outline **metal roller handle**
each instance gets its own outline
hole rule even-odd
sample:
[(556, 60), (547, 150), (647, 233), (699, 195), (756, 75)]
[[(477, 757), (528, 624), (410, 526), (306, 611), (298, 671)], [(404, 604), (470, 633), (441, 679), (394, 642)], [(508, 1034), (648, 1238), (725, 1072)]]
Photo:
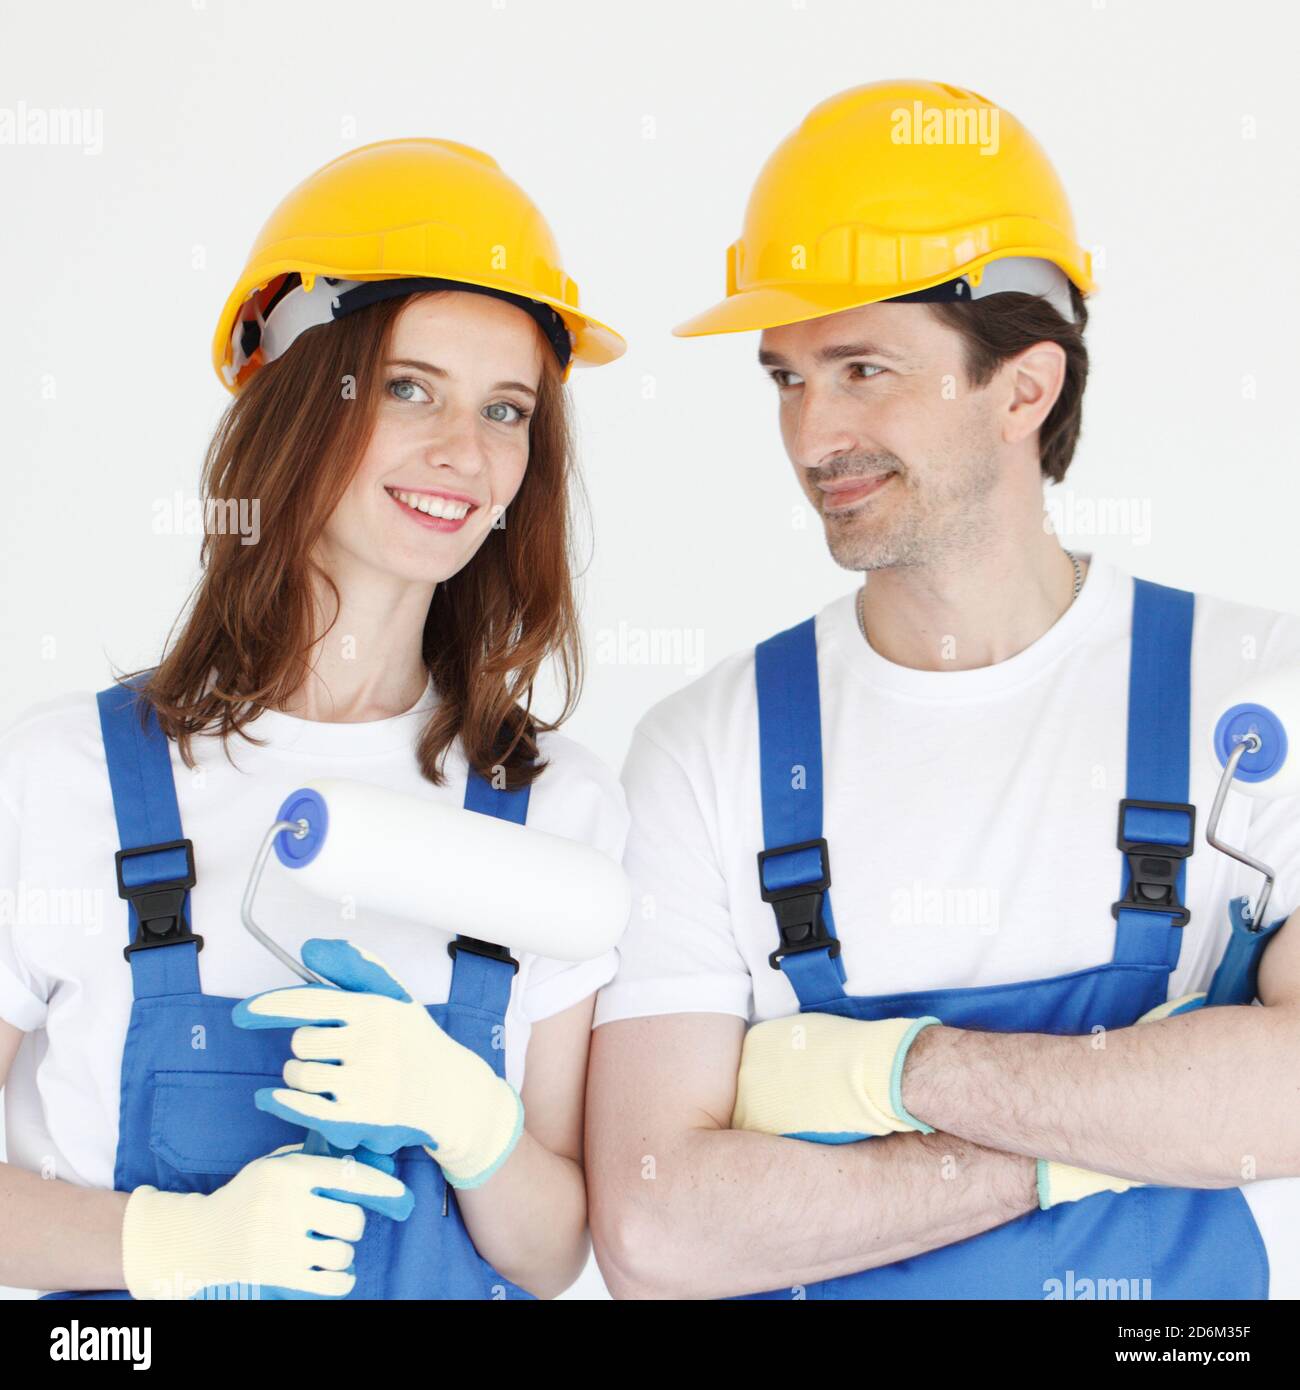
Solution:
[(1264, 925), (1268, 904), (1274, 884), (1275, 873), (1272, 868), (1243, 851), (1226, 844), (1217, 837), (1218, 822), (1239, 761), (1245, 753), (1257, 751), (1262, 744), (1257, 734), (1251, 733), (1241, 739), (1229, 756), (1215, 796), (1206, 829), (1207, 842), (1214, 848), (1263, 875), (1264, 884), (1255, 907), (1247, 906), (1245, 914), (1249, 930), (1260, 931)]
[(320, 977), (275, 942), (255, 921), (253, 915), (253, 902), (268, 858), (277, 836), (286, 831), (301, 840), (309, 829), (306, 819), (295, 822), (277, 820), (266, 833), (254, 862), (241, 904), (241, 919), (244, 926), (253, 937), (291, 971), (308, 983), (315, 983), (333, 987), (331, 982)]

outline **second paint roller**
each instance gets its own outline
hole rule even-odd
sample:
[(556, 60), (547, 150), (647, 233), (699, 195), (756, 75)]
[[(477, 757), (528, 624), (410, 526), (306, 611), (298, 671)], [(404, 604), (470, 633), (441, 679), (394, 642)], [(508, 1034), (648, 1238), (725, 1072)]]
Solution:
[(1264, 884), (1253, 906), (1245, 896), (1230, 901), (1231, 936), (1208, 992), (1208, 1003), (1250, 1003), (1255, 998), (1260, 957), (1267, 941), (1284, 921), (1267, 922), (1268, 905), (1275, 876), (1272, 868), (1238, 848), (1227, 845), (1218, 836), (1219, 821), (1230, 787), (1256, 798), (1270, 799), (1300, 795), (1300, 667), (1289, 667), (1252, 682), (1224, 702), (1212, 733), (1214, 754), (1224, 769), (1207, 824), (1207, 839), (1211, 846), (1264, 875)]

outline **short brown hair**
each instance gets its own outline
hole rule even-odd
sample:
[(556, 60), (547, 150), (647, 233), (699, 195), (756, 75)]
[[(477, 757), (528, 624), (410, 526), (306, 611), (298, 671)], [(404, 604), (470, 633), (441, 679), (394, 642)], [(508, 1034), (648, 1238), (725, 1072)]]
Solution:
[[(178, 741), (183, 762), (192, 767), (191, 738), (209, 732), (261, 742), (243, 728), (264, 709), (281, 707), (308, 677), (311, 648), (322, 637), (313, 612), (312, 572), (333, 588), (310, 554), (359, 463), (371, 435), (385, 383), (383, 363), (395, 321), (410, 297), (386, 300), (304, 333), (284, 356), (257, 371), (227, 408), (209, 447), (201, 486), (205, 499), (259, 498), (263, 518), (259, 544), (246, 546), (237, 534), (207, 532), (202, 543), (202, 575), (178, 636), (143, 686), (165, 735)], [(582, 683), (582, 656), (573, 584), (571, 505), (586, 498), (575, 468), (567, 400), (557, 361), (548, 348), (531, 425), (528, 467), (502, 527), (492, 529), (465, 568), (436, 586), (423, 633), (423, 658), (440, 698), (420, 737), (416, 756), (427, 780), (442, 785), (444, 756), (458, 737), (471, 767), (491, 779), (499, 766), (507, 788), (528, 784), (542, 771), (536, 734), (557, 727), (573, 709)], [(542, 720), (531, 708), (535, 676), (548, 659), (557, 662), (563, 705), (555, 720)]]
[(1005, 292), (972, 301), (932, 303), (928, 305), (939, 321), (963, 338), (968, 382), (977, 388), (987, 384), (1004, 361), (1040, 341), (1058, 342), (1066, 354), (1065, 374), (1060, 394), (1038, 433), (1042, 476), (1061, 483), (1072, 459), (1081, 433), (1083, 397), (1089, 368), (1088, 352), (1083, 338), (1089, 314), (1083, 297), (1071, 282), (1069, 290), (1077, 321), (1068, 324), (1046, 300), (1026, 293)]

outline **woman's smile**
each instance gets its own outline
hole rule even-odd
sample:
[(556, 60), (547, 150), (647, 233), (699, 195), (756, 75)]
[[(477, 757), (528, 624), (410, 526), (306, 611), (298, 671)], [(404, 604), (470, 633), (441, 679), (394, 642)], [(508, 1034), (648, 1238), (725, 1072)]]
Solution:
[(427, 529), (446, 532), (454, 532), (460, 529), (470, 514), (478, 509), (478, 505), (469, 499), (446, 492), (426, 490), (400, 490), (385, 486), (386, 491), (401, 511), (415, 523)]

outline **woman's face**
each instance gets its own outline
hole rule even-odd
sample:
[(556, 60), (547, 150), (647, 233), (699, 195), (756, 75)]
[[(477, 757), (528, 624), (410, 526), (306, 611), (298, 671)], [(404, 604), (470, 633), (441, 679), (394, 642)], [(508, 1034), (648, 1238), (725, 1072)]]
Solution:
[(381, 397), (372, 436), (357, 471), (324, 530), (326, 568), (360, 565), (415, 582), (435, 584), (454, 575), (468, 563), (520, 488), (529, 457), (529, 417), (535, 406), (546, 345), (534, 321), (521, 309), (497, 298), (472, 292), (452, 291), (416, 296), (397, 317), (382, 370)]

